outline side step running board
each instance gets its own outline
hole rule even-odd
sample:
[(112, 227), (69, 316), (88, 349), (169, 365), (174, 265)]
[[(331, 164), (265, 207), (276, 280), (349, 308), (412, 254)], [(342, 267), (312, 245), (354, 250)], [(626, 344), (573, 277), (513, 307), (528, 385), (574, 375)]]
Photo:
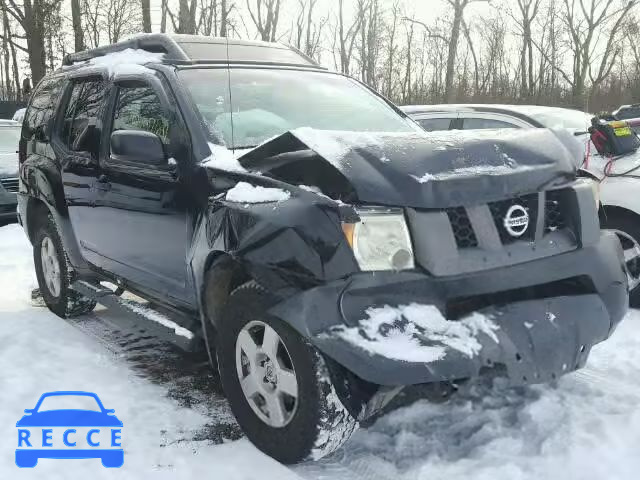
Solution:
[(129, 329), (143, 322), (145, 328), (150, 334), (175, 344), (185, 351), (195, 351), (201, 348), (202, 344), (200, 337), (192, 332), (173, 321), (165, 314), (142, 303), (118, 296), (122, 293), (102, 286), (79, 280), (70, 285), (72, 289), (94, 300), (108, 309), (123, 313), (123, 315), (116, 315), (116, 323), (125, 330)]

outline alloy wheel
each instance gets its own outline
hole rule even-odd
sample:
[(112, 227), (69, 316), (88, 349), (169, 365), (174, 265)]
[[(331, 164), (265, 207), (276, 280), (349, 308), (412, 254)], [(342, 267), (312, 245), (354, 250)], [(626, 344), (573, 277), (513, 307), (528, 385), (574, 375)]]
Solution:
[(623, 249), (624, 259), (626, 266), (629, 291), (631, 291), (640, 285), (640, 243), (629, 234), (620, 230), (612, 230), (619, 238)]
[(41, 262), (44, 281), (50, 293), (54, 297), (59, 297), (61, 290), (61, 271), (56, 250), (52, 240), (46, 235), (41, 242)]
[(287, 425), (295, 414), (298, 404), (298, 385), (295, 372), (291, 358), (284, 343), (276, 331), (266, 323), (256, 320), (246, 324), (238, 335), (236, 342), (236, 370), (242, 391), (248, 403), (254, 412), (263, 422), (272, 427), (281, 428)]

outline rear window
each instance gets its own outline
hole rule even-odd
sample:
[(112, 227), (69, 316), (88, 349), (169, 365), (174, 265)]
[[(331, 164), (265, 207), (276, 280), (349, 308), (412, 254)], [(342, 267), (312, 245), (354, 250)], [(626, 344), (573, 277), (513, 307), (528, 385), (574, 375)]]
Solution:
[(464, 118), (463, 123), (463, 130), (486, 129), (496, 129), (513, 128), (517, 128), (514, 124), (494, 119), (484, 118)]
[(424, 119), (416, 119), (416, 122), (425, 130), (430, 132), (433, 131), (448, 130), (453, 119), (449, 118), (426, 118)]
[(28, 140), (34, 137), (38, 140), (43, 141), (48, 139), (50, 135), (51, 121), (55, 114), (57, 106), (61, 93), (64, 81), (63, 77), (42, 80), (34, 93), (30, 104), (26, 113), (23, 128), (23, 136)]

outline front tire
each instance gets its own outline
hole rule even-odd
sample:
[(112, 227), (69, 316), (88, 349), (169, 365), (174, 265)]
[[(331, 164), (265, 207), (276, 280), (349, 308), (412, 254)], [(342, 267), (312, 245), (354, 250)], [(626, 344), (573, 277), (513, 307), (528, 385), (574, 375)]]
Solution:
[(338, 396), (324, 358), (309, 343), (290, 327), (278, 319), (264, 314), (275, 300), (255, 282), (248, 282), (232, 292), (216, 338), (217, 361), (224, 390), (236, 419), (249, 439), (261, 450), (282, 463), (290, 464), (309, 459), (319, 459), (339, 448), (357, 428), (358, 424), (345, 407)]
[(640, 220), (636, 217), (629, 215), (620, 214), (616, 212), (609, 212), (604, 216), (601, 228), (611, 230), (619, 237), (623, 249), (627, 271), (627, 278), (629, 286), (629, 296), (630, 306), (637, 308), (640, 307)]
[(54, 313), (63, 318), (70, 318), (90, 312), (94, 309), (96, 302), (69, 288), (74, 278), (74, 272), (68, 260), (65, 252), (53, 218), (50, 214), (46, 221), (38, 228), (33, 245), (33, 254), (36, 274), (41, 295), (47, 307)]

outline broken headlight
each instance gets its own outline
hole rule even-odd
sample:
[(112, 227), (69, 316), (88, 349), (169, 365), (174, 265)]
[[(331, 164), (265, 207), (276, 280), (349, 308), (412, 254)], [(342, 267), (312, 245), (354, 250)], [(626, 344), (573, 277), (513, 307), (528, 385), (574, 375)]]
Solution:
[(370, 210), (358, 210), (360, 222), (343, 224), (343, 229), (357, 261), (361, 269), (369, 271), (376, 270), (398, 270), (414, 268), (414, 258), (411, 239), (404, 215), (401, 210), (377, 209)]

